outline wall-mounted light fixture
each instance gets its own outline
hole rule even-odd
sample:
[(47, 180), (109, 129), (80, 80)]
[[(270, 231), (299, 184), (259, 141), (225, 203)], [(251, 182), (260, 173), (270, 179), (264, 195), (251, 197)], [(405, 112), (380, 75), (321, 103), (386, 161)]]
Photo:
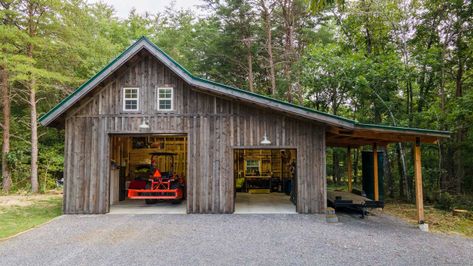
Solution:
[(263, 145), (270, 145), (271, 143), (271, 142), (268, 138), (266, 133), (265, 131), (263, 139), (260, 143)]
[(142, 122), (139, 126), (140, 129), (148, 129), (150, 128), (149, 123), (145, 117), (144, 119), (143, 117)]

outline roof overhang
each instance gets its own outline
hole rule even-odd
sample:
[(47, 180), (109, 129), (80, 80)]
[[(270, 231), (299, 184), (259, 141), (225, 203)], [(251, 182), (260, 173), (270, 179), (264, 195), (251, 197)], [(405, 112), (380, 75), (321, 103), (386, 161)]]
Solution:
[(335, 127), (328, 127), (326, 131), (326, 142), (327, 146), (338, 147), (357, 147), (376, 144), (382, 146), (392, 143), (407, 142), (435, 143), (440, 139), (449, 138), (451, 132), (432, 130), (390, 126), (367, 124), (359, 123), (355, 123), (355, 127), (349, 130)]

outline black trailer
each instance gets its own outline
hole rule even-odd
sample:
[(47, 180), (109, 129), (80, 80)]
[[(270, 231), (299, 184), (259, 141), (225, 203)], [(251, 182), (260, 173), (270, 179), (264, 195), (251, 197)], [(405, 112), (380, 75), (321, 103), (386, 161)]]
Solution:
[(368, 213), (368, 209), (379, 208), (384, 208), (384, 201), (375, 201), (363, 196), (348, 192), (344, 191), (327, 191), (327, 202), (329, 206), (335, 209), (348, 209), (357, 211), (361, 212), (363, 218)]

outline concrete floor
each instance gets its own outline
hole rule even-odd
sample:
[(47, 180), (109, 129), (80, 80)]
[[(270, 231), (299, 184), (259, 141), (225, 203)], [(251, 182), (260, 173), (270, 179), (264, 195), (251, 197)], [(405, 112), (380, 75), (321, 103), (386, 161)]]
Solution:
[(237, 193), (236, 197), (235, 208), (235, 213), (238, 214), (292, 214), (296, 213), (296, 206), (290, 201), (290, 197), (282, 193), (258, 194), (241, 193)]
[[(292, 214), (296, 213), (296, 207), (290, 200), (289, 196), (282, 193), (259, 194), (237, 193), (235, 205), (235, 214)], [(132, 200), (128, 199), (111, 206), (109, 214), (186, 214), (186, 200), (179, 204), (174, 204), (165, 202), (148, 205), (144, 200)]]
[(179, 204), (173, 204), (169, 202), (162, 202), (154, 204), (149, 204), (151, 205), (146, 204), (144, 200), (134, 200), (128, 199), (117, 204), (110, 206), (110, 210), (109, 214), (186, 214), (186, 202), (185, 200)]

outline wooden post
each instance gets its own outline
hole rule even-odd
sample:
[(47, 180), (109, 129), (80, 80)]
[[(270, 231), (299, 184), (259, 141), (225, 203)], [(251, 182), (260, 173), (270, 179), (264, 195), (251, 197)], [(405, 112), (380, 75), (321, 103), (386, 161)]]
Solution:
[(420, 138), (416, 138), (415, 147), (415, 181), (416, 197), (416, 201), (417, 215), (419, 225), (424, 223), (424, 215), (423, 194), (422, 176), (421, 161), (421, 155), (420, 142)]
[(352, 193), (352, 164), (351, 153), (351, 149), (352, 148), (348, 147), (347, 152), (347, 168), (348, 186), (348, 192)]
[(377, 201), (379, 200), (379, 189), (378, 170), (378, 158), (377, 145), (375, 142), (373, 145), (373, 158), (374, 184), (374, 200)]

